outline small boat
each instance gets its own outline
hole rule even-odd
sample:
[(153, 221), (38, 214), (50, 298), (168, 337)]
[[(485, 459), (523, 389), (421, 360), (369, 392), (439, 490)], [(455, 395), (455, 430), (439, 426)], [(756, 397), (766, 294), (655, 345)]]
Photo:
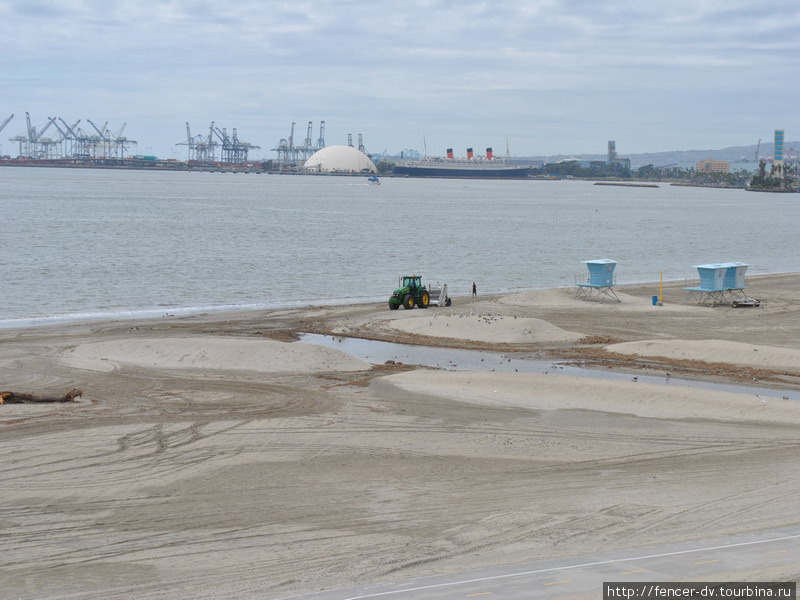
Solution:
[(376, 185), (380, 185), (381, 183), (379, 177), (375, 176), (372, 176), (368, 178), (368, 183), (371, 184)]

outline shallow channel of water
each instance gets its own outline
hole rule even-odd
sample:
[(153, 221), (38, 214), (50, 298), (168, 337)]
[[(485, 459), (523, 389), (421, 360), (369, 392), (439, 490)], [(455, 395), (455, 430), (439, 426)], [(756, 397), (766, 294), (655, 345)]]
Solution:
[(645, 375), (632, 372), (610, 371), (580, 367), (568, 362), (522, 358), (513, 353), (501, 353), (461, 349), (410, 345), (339, 336), (324, 335), (307, 333), (301, 336), (300, 342), (313, 344), (340, 350), (372, 364), (383, 364), (389, 360), (402, 363), (455, 370), (536, 373), (558, 376), (566, 375), (599, 379), (623, 381), (653, 384), (689, 387), (728, 392), (780, 398), (786, 397), (792, 400), (800, 400), (800, 391), (796, 390), (766, 388), (754, 386), (715, 383), (662, 376)]

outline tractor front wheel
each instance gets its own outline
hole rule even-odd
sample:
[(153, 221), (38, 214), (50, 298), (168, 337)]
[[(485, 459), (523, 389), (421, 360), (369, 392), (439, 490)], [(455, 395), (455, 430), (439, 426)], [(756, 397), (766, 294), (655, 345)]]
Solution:
[(399, 304), (394, 303), (390, 301), (388, 304), (390, 310), (396, 310), (399, 308)]
[(403, 299), (403, 305), (405, 309), (413, 309), (415, 305), (414, 297), (410, 294), (406, 294)]
[(427, 290), (420, 295), (419, 308), (428, 308), (430, 300), (429, 294), (428, 294)]

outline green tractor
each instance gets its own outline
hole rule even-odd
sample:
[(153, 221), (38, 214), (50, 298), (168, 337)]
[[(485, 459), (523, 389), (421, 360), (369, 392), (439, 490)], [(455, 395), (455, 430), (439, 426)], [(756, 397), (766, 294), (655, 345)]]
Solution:
[(430, 301), (430, 294), (426, 287), (422, 285), (420, 276), (412, 275), (399, 277), (399, 287), (392, 294), (388, 302), (390, 310), (396, 310), (402, 305), (406, 309), (411, 309), (417, 306), (420, 308), (428, 308)]

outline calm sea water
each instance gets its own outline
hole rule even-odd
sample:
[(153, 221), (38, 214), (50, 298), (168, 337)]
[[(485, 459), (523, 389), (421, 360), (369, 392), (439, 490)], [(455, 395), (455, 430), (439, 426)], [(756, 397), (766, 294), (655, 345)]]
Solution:
[(0, 325), (12, 326), (66, 319), (115, 317), (387, 299), (400, 274), (420, 273), (426, 281), (447, 281), (452, 296), (468, 295), (475, 280), (479, 293), (573, 285), (576, 274), (586, 271), (581, 259), (615, 258), (619, 283), (666, 280), (696, 276), (695, 264), (741, 260), (751, 265), (749, 274), (797, 271), (800, 195), (662, 186), (657, 189), (612, 187), (572, 181), (494, 181), (383, 179), (380, 186), (367, 184), (367, 178), (53, 169), (0, 167), (0, 218), (3, 224), (0, 248)]

